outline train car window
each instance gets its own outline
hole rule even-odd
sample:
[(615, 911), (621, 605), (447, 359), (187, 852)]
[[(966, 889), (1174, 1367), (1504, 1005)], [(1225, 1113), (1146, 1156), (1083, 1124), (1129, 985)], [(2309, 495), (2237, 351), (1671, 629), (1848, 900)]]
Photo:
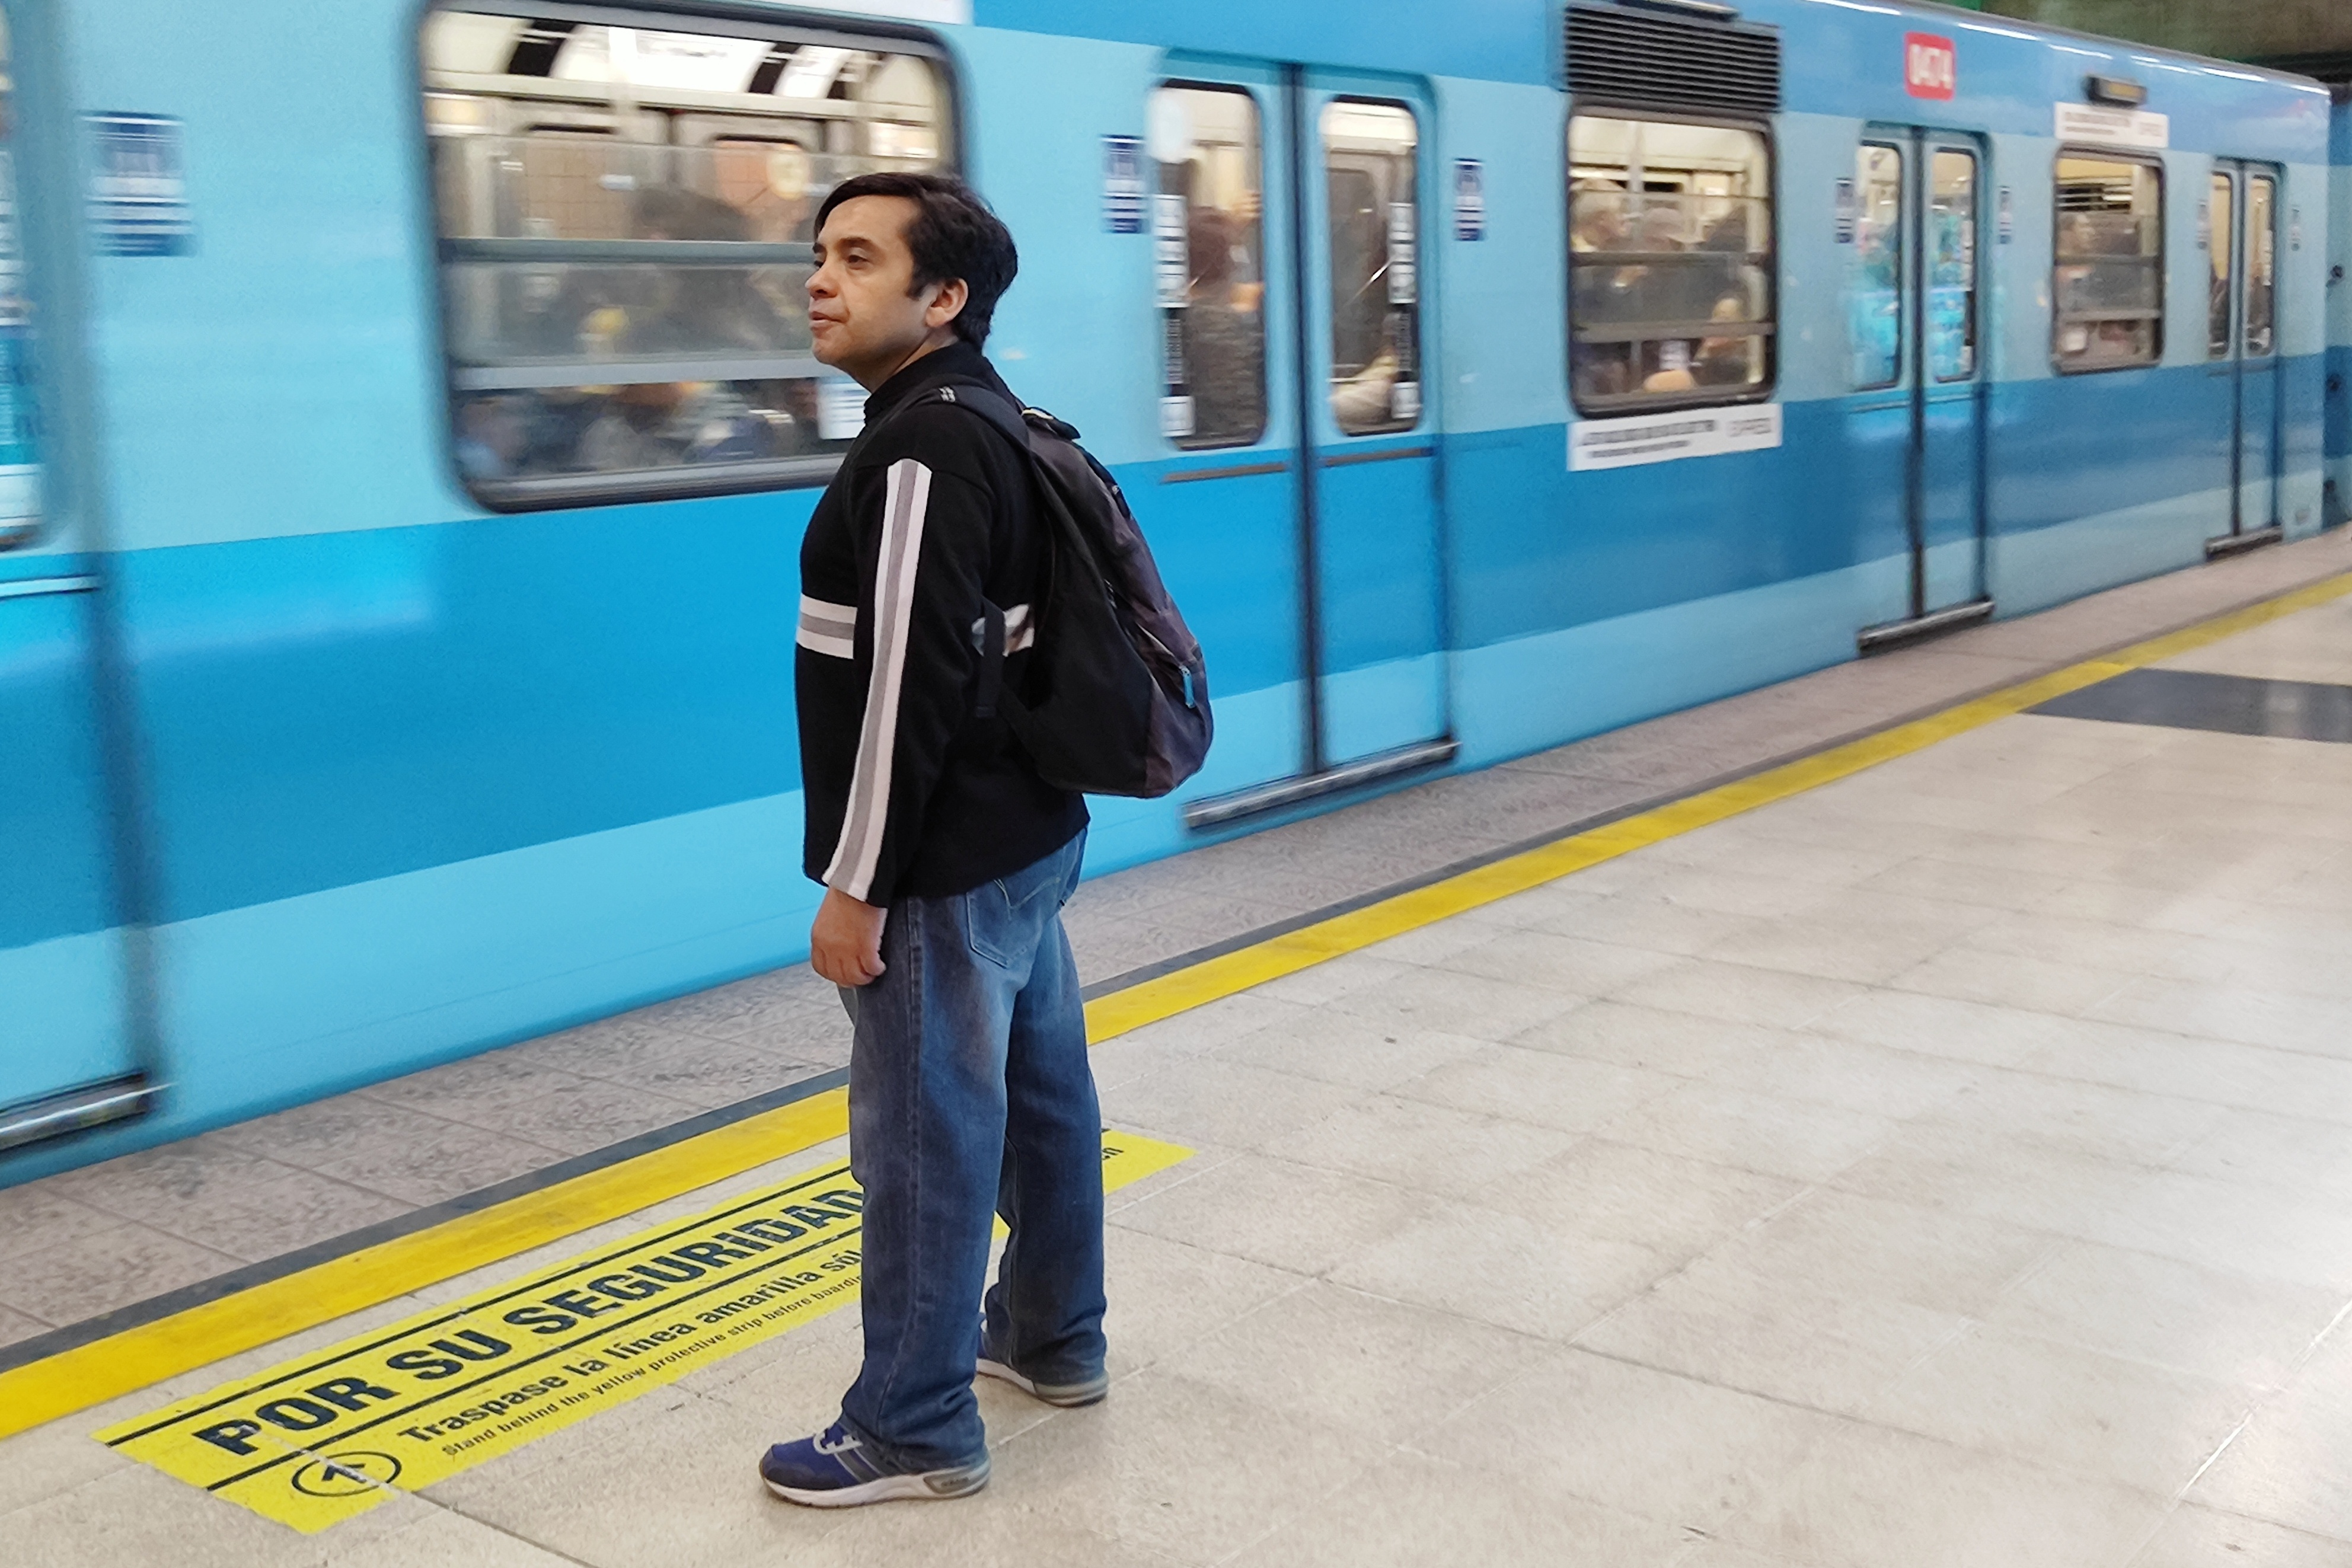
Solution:
[(1770, 149), (1763, 133), (1748, 127), (1591, 112), (1575, 113), (1570, 123), (1570, 295), (1571, 391), (1578, 408), (1590, 413), (1729, 401), (1764, 394), (1771, 379), (1774, 322)]
[(2245, 352), (2250, 357), (2263, 357), (2273, 353), (2274, 343), (2275, 227), (2275, 178), (2267, 174), (2253, 174), (2247, 180), (2245, 241), (2244, 336)]
[(1266, 420), (1262, 222), (1262, 153), (1257, 104), (1245, 90), (1176, 84), (1160, 87), (1152, 95), (1148, 121), (1150, 152), (1157, 171), (1154, 227), (1163, 343), (1162, 433), (1179, 447), (1193, 449), (1251, 444), (1263, 435)]
[(1422, 411), (1418, 287), (1417, 123), (1409, 110), (1396, 105), (1339, 100), (1327, 104), (1322, 116), (1331, 277), (1331, 413), (1340, 431), (1352, 435), (1406, 430), (1418, 423)]
[(10, 38), (5, 13), (0, 13), (0, 551), (30, 542), (40, 531), (41, 465), (37, 438), (37, 398), (33, 382), (33, 322), (18, 228), (13, 134), (16, 126)]
[(950, 88), (943, 62), (916, 45), (675, 15), (657, 31), (564, 7), (557, 18), (447, 8), (427, 16), (422, 43), (456, 463), (469, 490), (488, 506), (512, 507), (823, 482), (862, 423), (863, 392), (814, 360), (805, 314), (814, 213), (832, 185), (863, 172), (941, 168), (950, 152)]
[(1975, 374), (1977, 351), (1977, 161), (1973, 153), (1940, 149), (1932, 154), (1923, 261), (1925, 272), (1925, 338), (1930, 374), (1938, 382), (1964, 381)]
[(1903, 151), (1892, 145), (1864, 143), (1857, 151), (1853, 242), (1848, 263), (1847, 298), (1852, 384), (1856, 391), (1893, 387), (1900, 378), (1904, 342), (1902, 224)]
[(2225, 172), (2210, 175), (2202, 239), (2209, 255), (2208, 359), (2227, 359), (2231, 351), (2233, 310), (2231, 285), (2234, 192), (2232, 177)]
[(2154, 363), (2161, 353), (2163, 240), (2161, 171), (2153, 162), (2062, 150), (2055, 165), (2055, 235), (2053, 280), (2054, 364), (2062, 371), (2095, 371)]

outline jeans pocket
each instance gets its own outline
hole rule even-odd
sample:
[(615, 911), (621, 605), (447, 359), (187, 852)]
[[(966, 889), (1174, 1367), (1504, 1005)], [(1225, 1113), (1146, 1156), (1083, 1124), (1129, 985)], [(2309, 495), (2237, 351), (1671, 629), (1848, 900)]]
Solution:
[(1009, 970), (1024, 967), (1035, 945), (1044, 915), (1058, 907), (1059, 877), (1039, 877), (1034, 868), (988, 883), (961, 895), (968, 945), (976, 955)]

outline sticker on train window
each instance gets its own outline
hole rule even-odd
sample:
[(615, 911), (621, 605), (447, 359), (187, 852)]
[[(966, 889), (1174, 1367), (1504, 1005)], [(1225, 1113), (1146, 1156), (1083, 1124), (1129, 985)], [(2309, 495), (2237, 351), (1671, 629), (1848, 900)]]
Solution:
[(1417, 303), (1417, 268), (1414, 206), (1410, 200), (1389, 204), (1387, 294), (1391, 305), (1406, 305)]
[(1142, 170), (1142, 140), (1132, 135), (1107, 135), (1102, 138), (1104, 153), (1103, 200), (1105, 225), (1109, 233), (1128, 235), (1142, 233), (1145, 191)]
[(859, 383), (844, 376), (830, 376), (818, 382), (818, 435), (824, 441), (846, 441), (854, 439), (864, 428), (866, 391)]
[(1188, 204), (1181, 194), (1162, 194), (1154, 198), (1155, 224), (1155, 271), (1158, 302), (1162, 308), (1181, 309), (1189, 305), (1191, 269), (1188, 239)]
[(176, 117), (151, 114), (105, 113), (88, 116), (93, 141), (93, 163), (89, 178), (89, 215), (96, 248), (100, 255), (119, 256), (172, 256), (188, 254), (193, 229), (184, 170), (182, 123)]
[(1457, 159), (1454, 165), (1454, 236), (1458, 241), (1474, 242), (1483, 239), (1486, 221), (1486, 206), (1483, 184), (1483, 165), (1479, 160)]

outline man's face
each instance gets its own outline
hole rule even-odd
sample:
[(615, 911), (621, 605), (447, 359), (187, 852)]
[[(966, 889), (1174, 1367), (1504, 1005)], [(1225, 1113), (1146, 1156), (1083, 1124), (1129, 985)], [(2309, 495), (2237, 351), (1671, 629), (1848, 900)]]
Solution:
[(814, 244), (816, 267), (807, 284), (814, 354), (821, 362), (845, 372), (871, 390), (915, 356), (960, 311), (966, 291), (960, 280), (913, 290), (914, 266), (904, 231), (918, 211), (915, 202), (906, 197), (870, 195), (848, 199), (830, 212)]

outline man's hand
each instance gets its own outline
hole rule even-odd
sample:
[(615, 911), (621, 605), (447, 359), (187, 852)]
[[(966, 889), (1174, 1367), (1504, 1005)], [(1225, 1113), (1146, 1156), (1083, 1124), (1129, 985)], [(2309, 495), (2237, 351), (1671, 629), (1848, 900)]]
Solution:
[(887, 909), (859, 901), (838, 890), (828, 888), (811, 929), (812, 967), (824, 978), (842, 988), (859, 988), (880, 977), (886, 969), (879, 950)]

